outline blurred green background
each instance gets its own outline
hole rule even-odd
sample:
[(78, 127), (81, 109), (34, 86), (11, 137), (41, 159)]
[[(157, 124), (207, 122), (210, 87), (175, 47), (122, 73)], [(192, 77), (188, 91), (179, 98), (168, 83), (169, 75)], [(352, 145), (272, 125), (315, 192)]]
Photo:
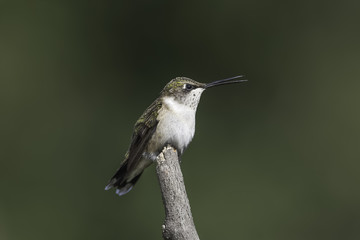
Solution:
[(127, 149), (134, 122), (158, 94), (166, 83), (176, 76), (186, 76), (202, 82), (208, 82), (245, 73), (249, 83), (215, 88), (204, 93), (198, 109), (196, 136), (182, 159), (182, 167), (197, 229), (201, 239), (360, 239), (360, 126), (360, 78), (360, 3), (355, 1), (244, 1), (6, 1), (0, 2), (0, 109), (1, 113), (0, 210), (0, 240), (40, 239), (160, 239), (164, 213), (154, 165), (146, 171), (134, 189), (124, 197), (119, 197), (112, 191), (104, 191), (104, 186), (120, 164)]

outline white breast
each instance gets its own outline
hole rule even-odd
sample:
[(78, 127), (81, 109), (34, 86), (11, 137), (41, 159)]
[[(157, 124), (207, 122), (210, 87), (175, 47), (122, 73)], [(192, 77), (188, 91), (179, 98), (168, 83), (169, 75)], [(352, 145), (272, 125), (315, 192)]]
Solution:
[(195, 131), (195, 116), (196, 110), (188, 106), (181, 104), (176, 101), (171, 97), (165, 97), (163, 100), (163, 108), (160, 112), (158, 118), (159, 122), (157, 128), (154, 140), (156, 141), (157, 145), (163, 145), (167, 143), (173, 144), (182, 154), (183, 151), (191, 141), (194, 135)]

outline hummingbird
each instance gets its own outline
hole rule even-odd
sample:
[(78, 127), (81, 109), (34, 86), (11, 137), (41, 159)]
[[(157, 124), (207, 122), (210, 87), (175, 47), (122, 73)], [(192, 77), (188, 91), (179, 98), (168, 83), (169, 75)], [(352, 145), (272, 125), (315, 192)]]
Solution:
[(166, 84), (159, 96), (144, 112), (135, 124), (134, 129), (129, 148), (122, 163), (119, 168), (106, 186), (105, 191), (116, 187), (116, 194), (121, 196), (129, 192), (139, 179), (145, 169), (152, 164), (165, 146), (169, 144), (176, 149), (179, 157), (179, 159), (193, 138), (195, 131), (195, 118), (196, 112), (202, 93), (209, 88), (226, 84), (238, 83), (248, 81), (241, 75), (208, 83), (201, 83), (186, 77), (177, 77)]

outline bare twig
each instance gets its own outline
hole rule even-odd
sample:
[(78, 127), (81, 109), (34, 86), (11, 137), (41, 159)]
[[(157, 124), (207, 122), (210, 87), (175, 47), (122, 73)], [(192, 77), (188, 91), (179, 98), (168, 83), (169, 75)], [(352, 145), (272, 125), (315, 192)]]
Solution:
[(177, 153), (172, 147), (168, 146), (163, 149), (162, 153), (158, 156), (156, 169), (161, 189), (163, 202), (165, 209), (165, 221), (162, 227), (163, 231), (163, 238), (167, 240), (199, 240), (199, 237), (196, 231), (192, 216), (189, 202), (186, 191)]

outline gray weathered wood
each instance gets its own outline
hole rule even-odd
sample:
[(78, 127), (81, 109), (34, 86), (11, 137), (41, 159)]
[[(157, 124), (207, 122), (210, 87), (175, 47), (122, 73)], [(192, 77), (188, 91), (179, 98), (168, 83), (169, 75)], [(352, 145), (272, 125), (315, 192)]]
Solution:
[(163, 149), (162, 153), (158, 156), (156, 169), (161, 189), (162, 197), (165, 210), (165, 221), (162, 227), (163, 234), (163, 238), (167, 240), (200, 240), (194, 224), (189, 202), (187, 195), (177, 153), (172, 147), (168, 146)]

